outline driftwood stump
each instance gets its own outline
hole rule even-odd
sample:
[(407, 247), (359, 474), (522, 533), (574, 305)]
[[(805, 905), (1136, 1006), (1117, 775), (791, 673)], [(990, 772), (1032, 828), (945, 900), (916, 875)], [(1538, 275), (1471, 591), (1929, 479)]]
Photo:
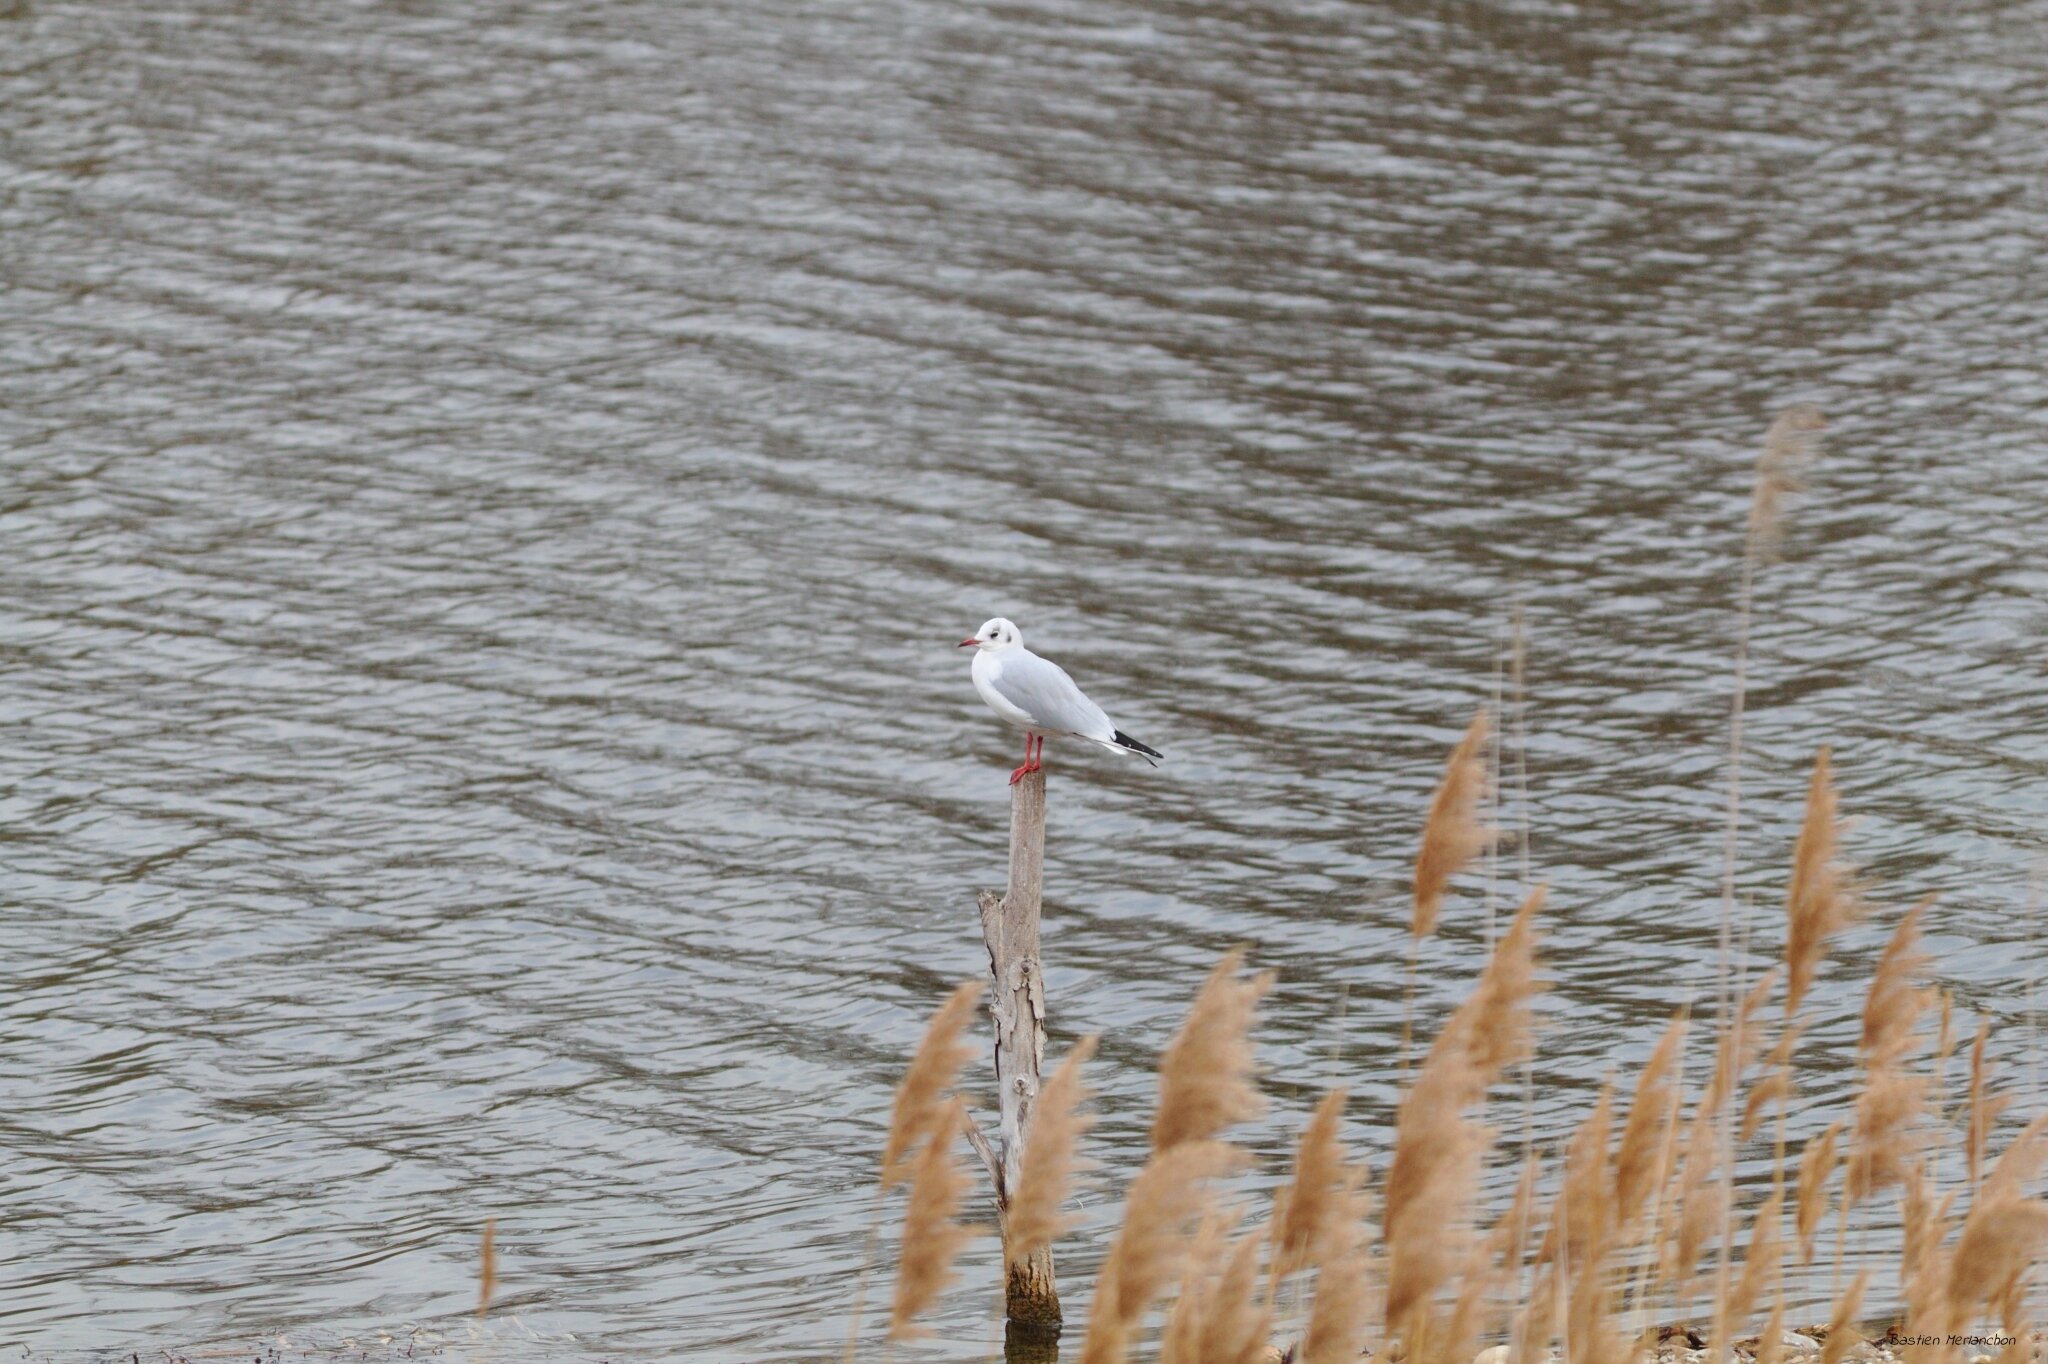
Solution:
[[(997, 1146), (976, 1142), (994, 1182), (999, 1219), (1006, 1222), (1011, 1190), (1015, 1187), (1040, 1087), (1045, 1041), (1045, 1000), (1039, 950), (1045, 828), (1045, 776), (1034, 771), (1012, 786), (1008, 888), (1004, 895), (982, 890), (977, 899), (994, 984), (988, 999), (995, 1035), (994, 1060), (999, 1093), (1000, 1129)], [(1041, 1249), (1019, 1261), (1006, 1256), (1006, 1310), (1013, 1338), (1036, 1331), (1056, 1337), (1062, 1319), (1050, 1249)]]

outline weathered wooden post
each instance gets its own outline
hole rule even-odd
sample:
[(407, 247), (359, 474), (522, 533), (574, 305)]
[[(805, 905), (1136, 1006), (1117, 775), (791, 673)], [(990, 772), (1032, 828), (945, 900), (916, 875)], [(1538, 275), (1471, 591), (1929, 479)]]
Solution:
[[(1040, 955), (1040, 921), (1045, 831), (1045, 775), (1042, 771), (1028, 773), (1012, 787), (1008, 887), (1004, 895), (983, 889), (977, 898), (993, 983), (988, 1000), (995, 1034), (994, 1061), (999, 1093), (1000, 1119), (999, 1150), (981, 1149), (994, 1181), (1000, 1219), (1006, 1221), (1011, 1192), (1016, 1185), (1040, 1087), (1045, 1041), (1045, 1000)], [(1054, 1342), (1062, 1320), (1050, 1248), (1042, 1248), (1020, 1261), (1006, 1256), (1006, 1306), (1014, 1361), (1030, 1336)]]

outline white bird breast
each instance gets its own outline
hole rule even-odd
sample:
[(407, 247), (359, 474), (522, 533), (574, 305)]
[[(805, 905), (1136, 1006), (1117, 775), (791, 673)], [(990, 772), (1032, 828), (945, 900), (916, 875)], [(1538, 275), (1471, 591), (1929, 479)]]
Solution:
[(971, 665), (971, 676), (976, 689), (990, 709), (1006, 722), (1020, 729), (1030, 730), (1034, 728), (1034, 718), (1026, 711), (1014, 704), (997, 689), (996, 680), (1001, 671), (1001, 663), (994, 653), (984, 650), (976, 653)]

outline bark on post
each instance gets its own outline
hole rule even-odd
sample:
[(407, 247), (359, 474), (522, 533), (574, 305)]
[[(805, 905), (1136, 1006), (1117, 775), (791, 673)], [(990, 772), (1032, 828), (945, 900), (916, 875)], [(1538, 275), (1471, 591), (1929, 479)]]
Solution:
[[(994, 1178), (999, 1216), (1006, 1220), (1011, 1190), (1015, 1187), (1040, 1086), (1045, 1040), (1045, 1003), (1039, 949), (1045, 825), (1045, 776), (1033, 771), (1011, 788), (1012, 797), (1008, 889), (1002, 897), (984, 889), (978, 896), (981, 923), (990, 958), (993, 987), (988, 998), (996, 1036), (994, 1058), (999, 1095), (1000, 1133), (996, 1151), (982, 1151)], [(1015, 1337), (1021, 1327), (1055, 1334), (1062, 1321), (1050, 1249), (1042, 1249), (1018, 1262), (1006, 1255), (1006, 1311)]]

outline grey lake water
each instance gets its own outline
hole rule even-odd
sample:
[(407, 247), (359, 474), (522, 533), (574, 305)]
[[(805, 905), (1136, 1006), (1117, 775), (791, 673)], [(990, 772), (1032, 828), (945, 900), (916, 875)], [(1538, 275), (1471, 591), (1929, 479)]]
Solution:
[[(1814, 995), (1790, 1129), (1797, 1139), (1846, 1110), (1862, 988), (1899, 905), (1936, 891), (1929, 938), (1964, 1034), (1987, 1015), (2006, 1079), (2033, 1092), (2034, 884), (2048, 850), (2048, 6), (2037, 3), (1331, 3), (1326, 0), (687, 0), (406, 2), (11, 0), (0, 26), (0, 1344), (57, 1353), (470, 1329), (483, 1221), (496, 1218), (502, 1279), (486, 1334), (614, 1355), (779, 1360), (837, 1357), (861, 1279), (888, 1095), (925, 1018), (951, 983), (986, 970), (973, 892), (1001, 883), (1015, 739), (975, 698), (956, 640), (1002, 613), (1168, 762), (1158, 770), (1052, 741), (1045, 945), (1055, 1050), (1099, 1030), (1097, 1162), (1060, 1267), (1079, 1308), (1150, 1121), (1153, 1064), (1207, 967), (1237, 942), (1281, 976), (1257, 1034), (1271, 1113), (1241, 1133), (1269, 1186), (1320, 1091), (1351, 1085), (1349, 1139), (1375, 1163), (1389, 1150), (1415, 837), (1447, 747), (1492, 697), (1518, 612), (1528, 661), (1501, 818), (1529, 825), (1528, 873), (1553, 887), (1530, 1132), (1554, 1144), (1610, 1073), (1637, 1065), (1672, 1009), (1712, 993), (1737, 571), (1752, 460), (1777, 409), (1812, 400), (1832, 425), (1757, 598), (1741, 867), (1746, 972), (1777, 951), (1785, 867), (1815, 749), (1833, 744), (1854, 855), (1881, 910), (1845, 936)], [(1513, 845), (1461, 883), (1417, 971), (1424, 1032), (1460, 997), (1524, 861)], [(917, 1357), (984, 1359), (998, 1341), (993, 1243), (978, 1244)]]

